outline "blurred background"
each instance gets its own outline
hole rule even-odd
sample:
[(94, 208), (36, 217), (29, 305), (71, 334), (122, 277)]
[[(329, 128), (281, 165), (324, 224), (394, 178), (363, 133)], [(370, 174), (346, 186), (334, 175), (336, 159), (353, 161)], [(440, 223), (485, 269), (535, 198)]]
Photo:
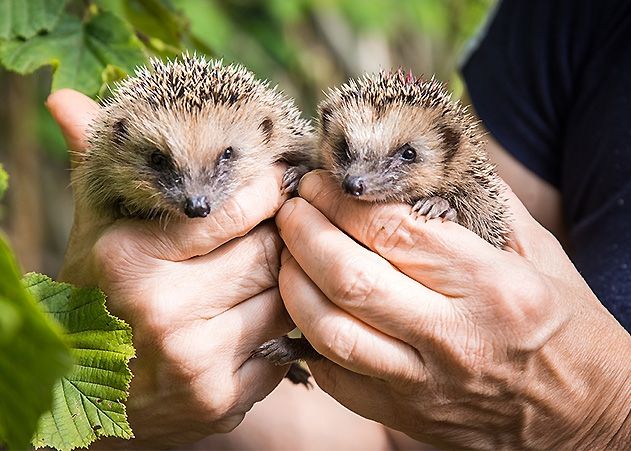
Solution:
[[(447, 82), (455, 97), (463, 96), (463, 87), (457, 73), (458, 63), (466, 52), (467, 45), (479, 29), (496, 0), (168, 0), (87, 0), (79, 3), (78, 9), (89, 6), (107, 9), (129, 23), (147, 55), (171, 57), (186, 49), (246, 65), (260, 77), (268, 79), (295, 98), (307, 117), (312, 115), (324, 89), (365, 72), (394, 67), (410, 69), (417, 75), (434, 75)], [(0, 211), (0, 227), (8, 236), (24, 271), (39, 271), (55, 277), (59, 269), (72, 219), (72, 201), (69, 186), (68, 154), (63, 138), (43, 105), (51, 85), (51, 68), (45, 68), (24, 77), (0, 68), (0, 161), (10, 175), (10, 186)]]

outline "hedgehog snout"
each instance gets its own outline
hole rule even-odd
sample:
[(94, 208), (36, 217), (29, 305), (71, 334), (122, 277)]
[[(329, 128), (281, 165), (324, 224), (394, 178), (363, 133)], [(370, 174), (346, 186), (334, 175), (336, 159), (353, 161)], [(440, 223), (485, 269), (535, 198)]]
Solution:
[(365, 184), (364, 179), (360, 176), (353, 176), (347, 175), (344, 179), (342, 184), (345, 192), (349, 194), (357, 197), (361, 196), (364, 192), (365, 188)]
[(205, 217), (209, 214), (210, 210), (210, 206), (206, 196), (194, 196), (186, 198), (184, 206), (184, 211), (186, 215), (190, 218), (201, 218)]

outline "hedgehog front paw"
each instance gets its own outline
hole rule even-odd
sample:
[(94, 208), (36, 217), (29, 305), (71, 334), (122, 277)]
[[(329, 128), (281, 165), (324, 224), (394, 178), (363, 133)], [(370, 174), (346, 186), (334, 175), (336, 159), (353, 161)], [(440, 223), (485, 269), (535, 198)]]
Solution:
[(283, 194), (288, 194), (291, 196), (297, 195), (299, 183), (302, 177), (310, 170), (307, 166), (301, 165), (297, 166), (293, 166), (288, 168), (283, 175), (282, 186), (282, 190)]
[(457, 222), (457, 212), (449, 205), (448, 201), (441, 197), (437, 196), (423, 198), (416, 202), (412, 208), (412, 213), (417, 216), (426, 216), (427, 219), (432, 219), (441, 217), (449, 221)]

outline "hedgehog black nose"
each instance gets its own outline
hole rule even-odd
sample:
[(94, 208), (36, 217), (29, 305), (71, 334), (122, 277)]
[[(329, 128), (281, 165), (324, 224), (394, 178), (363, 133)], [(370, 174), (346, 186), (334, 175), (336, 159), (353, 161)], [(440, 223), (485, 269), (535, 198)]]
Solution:
[(210, 211), (210, 207), (207, 201), (206, 196), (194, 196), (196, 197), (187, 198), (185, 203), (184, 210), (185, 214), (190, 218), (206, 217)]
[(360, 196), (363, 194), (365, 186), (364, 187), (364, 182), (362, 178), (358, 176), (346, 176), (343, 182), (343, 187), (346, 192), (354, 196)]

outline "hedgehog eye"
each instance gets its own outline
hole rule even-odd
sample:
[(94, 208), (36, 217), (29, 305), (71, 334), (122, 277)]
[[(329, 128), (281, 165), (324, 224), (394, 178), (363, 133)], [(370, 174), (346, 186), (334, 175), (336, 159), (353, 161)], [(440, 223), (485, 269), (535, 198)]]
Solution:
[(150, 155), (149, 159), (149, 163), (150, 167), (158, 171), (162, 171), (168, 168), (170, 163), (168, 157), (159, 150), (154, 150)]
[(336, 144), (335, 149), (335, 154), (340, 162), (346, 162), (350, 161), (350, 154), (349, 145), (347, 140), (345, 136), (342, 136)]
[(400, 155), (400, 159), (404, 161), (405, 162), (410, 163), (415, 161), (417, 156), (416, 150), (410, 145), (406, 144), (401, 147), (400, 147), (398, 151)]
[(231, 146), (227, 148), (226, 148), (221, 156), (221, 159), (224, 160), (228, 160), (233, 157), (234, 152), (233, 148)]

